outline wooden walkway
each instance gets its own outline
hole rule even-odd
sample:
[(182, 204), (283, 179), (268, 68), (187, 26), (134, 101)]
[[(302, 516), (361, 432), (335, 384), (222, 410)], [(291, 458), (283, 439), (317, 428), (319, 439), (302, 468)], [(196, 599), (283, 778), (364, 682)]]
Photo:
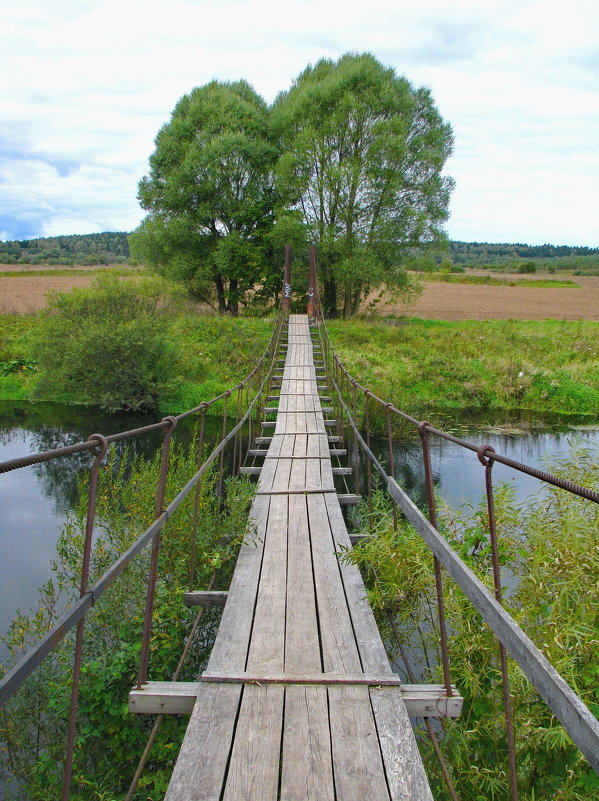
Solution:
[(335, 490), (327, 434), (318, 393), (310, 329), (306, 315), (290, 315), (289, 342), (281, 387), (276, 426), (264, 460), (251, 516), (255, 530), (242, 546), (209, 664), (198, 687), (198, 695), (165, 801), (383, 801), (432, 799), (396, 676), (392, 672), (357, 569), (338, 560), (339, 546), (351, 546)]

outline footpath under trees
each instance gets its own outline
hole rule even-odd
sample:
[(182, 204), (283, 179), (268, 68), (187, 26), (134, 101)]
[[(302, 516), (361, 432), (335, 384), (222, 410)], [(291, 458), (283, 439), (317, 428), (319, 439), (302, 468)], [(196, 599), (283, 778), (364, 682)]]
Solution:
[(417, 89), (369, 54), (346, 54), (336, 61), (324, 59), (309, 67), (269, 106), (245, 80), (229, 83), (213, 81), (180, 98), (169, 121), (158, 133), (148, 175), (139, 184), (139, 200), (148, 214), (130, 240), (132, 255), (187, 286), (195, 296), (211, 303), (222, 313), (238, 314), (242, 304), (276, 298), (279, 287), (281, 245), (288, 242), (303, 250), (308, 243), (318, 245), (326, 314), (353, 317), (367, 293), (383, 284), (404, 294), (416, 291), (404, 269), (414, 248), (441, 243), (453, 181), (441, 173), (452, 148), (451, 127), (442, 120), (427, 89)]

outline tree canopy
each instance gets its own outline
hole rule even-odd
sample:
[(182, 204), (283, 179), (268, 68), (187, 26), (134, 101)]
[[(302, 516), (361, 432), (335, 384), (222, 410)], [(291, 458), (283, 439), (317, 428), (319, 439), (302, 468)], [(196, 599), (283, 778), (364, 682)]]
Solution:
[(139, 184), (139, 200), (149, 214), (131, 240), (132, 253), (174, 278), (189, 283), (197, 295), (207, 300), (214, 291), (220, 312), (237, 313), (240, 299), (261, 280), (261, 269), (268, 243), (267, 236), (274, 221), (274, 191), (272, 175), (277, 152), (269, 137), (268, 108), (263, 99), (244, 81), (225, 83), (214, 81), (183, 96), (175, 107), (170, 121), (158, 133), (155, 150), (150, 159), (150, 172)]
[(319, 245), (319, 264), (325, 287), (325, 303), (328, 314), (336, 315), (340, 299), (344, 317), (355, 313), (366, 292), (383, 283), (401, 288), (407, 285), (406, 274), (401, 265), (406, 250), (423, 243), (438, 241), (442, 236), (441, 225), (447, 217), (452, 180), (440, 174), (452, 146), (451, 127), (442, 121), (427, 89), (414, 89), (408, 81), (367, 54), (346, 54), (336, 62), (324, 59), (303, 71), (289, 91), (281, 93), (273, 106), (273, 121), (280, 138), (281, 154), (277, 167), (278, 186), (288, 205), (300, 213), (312, 241)]
[(440, 173), (452, 147), (452, 131), (437, 112), (428, 90), (415, 88), (369, 54), (348, 54), (335, 61), (324, 59), (304, 70), (288, 91), (280, 93), (271, 109), (244, 80), (229, 84), (213, 81), (183, 97), (158, 135), (149, 173), (139, 184), (139, 200), (149, 214), (131, 240), (132, 254), (188, 285), (202, 298), (217, 297), (219, 311), (237, 313), (239, 304), (259, 286), (274, 295), (281, 280), (272, 270), (281, 264), (272, 254), (283, 238), (318, 245), (326, 313), (352, 316), (369, 290), (384, 284), (401, 292), (411, 291), (404, 264), (411, 248), (442, 240), (452, 181)]

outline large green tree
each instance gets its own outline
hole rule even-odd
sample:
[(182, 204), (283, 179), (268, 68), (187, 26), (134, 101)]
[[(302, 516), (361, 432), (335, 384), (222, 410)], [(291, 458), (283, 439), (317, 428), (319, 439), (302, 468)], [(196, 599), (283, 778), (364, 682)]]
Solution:
[(290, 90), (280, 94), (273, 105), (273, 121), (282, 153), (277, 166), (278, 187), (288, 207), (300, 212), (312, 241), (319, 246), (319, 263), (324, 285), (324, 310), (333, 317), (341, 310), (345, 318), (355, 314), (364, 296), (372, 289), (383, 284), (404, 291), (410, 287), (403, 265), (411, 248), (442, 239), (452, 181), (440, 173), (452, 149), (452, 131), (435, 108), (428, 89), (414, 89), (408, 81), (367, 54), (346, 54), (335, 62), (325, 58), (302, 72)]
[(216, 300), (220, 313), (238, 314), (240, 304), (257, 283), (264, 281), (264, 269), (268, 262), (270, 243), (269, 235), (274, 221), (274, 192), (272, 174), (277, 152), (269, 135), (269, 119), (267, 103), (244, 81), (227, 83), (213, 81), (180, 98), (169, 121), (158, 133), (148, 175), (139, 183), (139, 201), (149, 213), (130, 240), (133, 255), (154, 266), (163, 273), (188, 285), (199, 298)]

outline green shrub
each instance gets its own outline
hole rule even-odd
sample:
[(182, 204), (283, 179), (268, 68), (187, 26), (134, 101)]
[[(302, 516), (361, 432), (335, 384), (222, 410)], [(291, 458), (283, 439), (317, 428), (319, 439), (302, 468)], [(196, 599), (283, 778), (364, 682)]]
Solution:
[(159, 398), (173, 374), (173, 348), (164, 333), (163, 319), (168, 308), (163, 285), (152, 280), (137, 284), (119, 281), (115, 276), (102, 276), (89, 288), (54, 294), (35, 334), (34, 352), (40, 368), (40, 379), (36, 388), (37, 397), (96, 404), (109, 411), (124, 410), (152, 410), (158, 407)]
[(536, 273), (536, 265), (531, 261), (521, 263), (518, 267), (518, 273), (525, 274)]

